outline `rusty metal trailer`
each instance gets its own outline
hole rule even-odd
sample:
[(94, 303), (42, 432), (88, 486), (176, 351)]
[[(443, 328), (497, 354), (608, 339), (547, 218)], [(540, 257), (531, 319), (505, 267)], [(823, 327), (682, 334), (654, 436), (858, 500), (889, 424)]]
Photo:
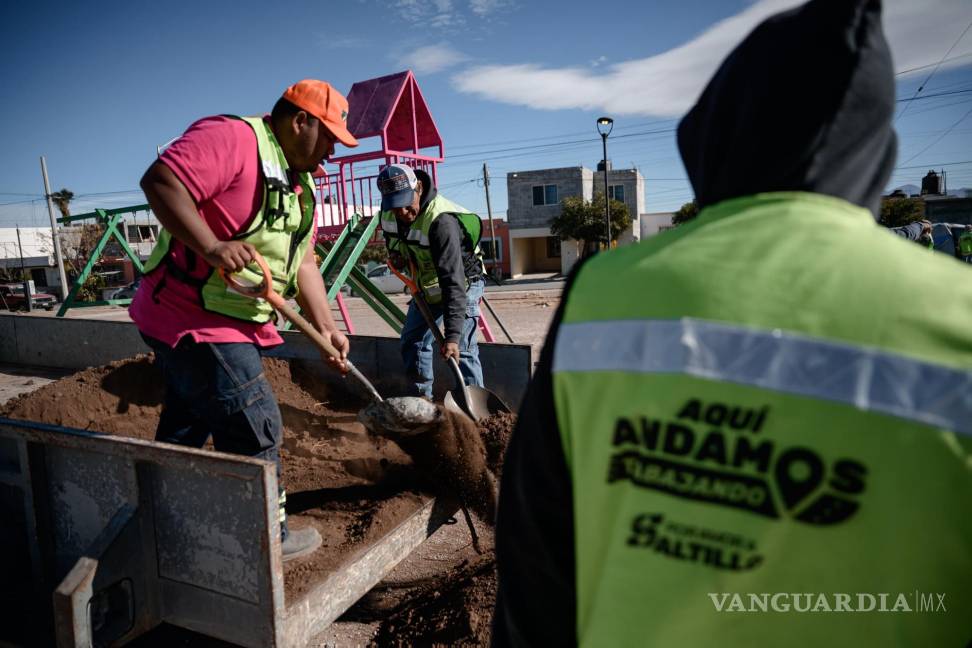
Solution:
[[(53, 588), (53, 626), (58, 646), (101, 646), (126, 642), (154, 628), (163, 621), (245, 646), (301, 646), (330, 624), (426, 538), (455, 509), (429, 498), (405, 521), (376, 543), (352, 556), (297, 601), (285, 601), (277, 522), (277, 490), (274, 464), (250, 458), (0, 418), (0, 482), (4, 491), (0, 513), (9, 529), (24, 529), (21, 542), (8, 541), (4, 555), (5, 590), (13, 586), (23, 592), (24, 615), (43, 607)], [(46, 627), (41, 617), (35, 627)]]

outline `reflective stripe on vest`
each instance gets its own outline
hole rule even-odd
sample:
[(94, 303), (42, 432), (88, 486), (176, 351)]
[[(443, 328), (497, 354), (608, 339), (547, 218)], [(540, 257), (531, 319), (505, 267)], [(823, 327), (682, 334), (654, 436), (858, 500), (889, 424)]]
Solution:
[(838, 402), (858, 408), (907, 419), (972, 436), (972, 371), (948, 368), (874, 348), (865, 348), (778, 331), (759, 330), (685, 317), (680, 320), (631, 320), (586, 322), (561, 325), (558, 334), (553, 366), (554, 372), (588, 371), (614, 371), (638, 373), (683, 374)]

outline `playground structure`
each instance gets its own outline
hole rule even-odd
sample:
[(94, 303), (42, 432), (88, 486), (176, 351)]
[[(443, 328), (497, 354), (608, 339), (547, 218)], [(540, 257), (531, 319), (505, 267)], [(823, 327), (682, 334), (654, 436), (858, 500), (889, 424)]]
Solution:
[(143, 265), (138, 255), (130, 246), (126, 236), (118, 228), (123, 224), (125, 216), (130, 214), (134, 216), (140, 212), (149, 212), (149, 205), (142, 204), (134, 206), (111, 209), (97, 209), (92, 212), (59, 218), (58, 222), (63, 224), (80, 223), (95, 221), (104, 228), (100, 236), (94, 245), (82, 270), (72, 283), (69, 293), (57, 312), (57, 317), (62, 317), (72, 308), (112, 305), (127, 305), (131, 299), (105, 299), (90, 301), (81, 301), (78, 296), (87, 279), (91, 276), (107, 245), (114, 239), (139, 273), (143, 272)]

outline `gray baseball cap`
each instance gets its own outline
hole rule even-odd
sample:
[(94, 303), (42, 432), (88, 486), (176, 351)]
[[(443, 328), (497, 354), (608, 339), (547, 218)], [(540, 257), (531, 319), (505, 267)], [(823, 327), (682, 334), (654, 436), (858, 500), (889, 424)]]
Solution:
[(381, 208), (383, 212), (391, 209), (405, 207), (412, 204), (417, 186), (417, 178), (412, 168), (406, 165), (393, 164), (384, 168), (377, 177), (377, 184), (382, 197)]

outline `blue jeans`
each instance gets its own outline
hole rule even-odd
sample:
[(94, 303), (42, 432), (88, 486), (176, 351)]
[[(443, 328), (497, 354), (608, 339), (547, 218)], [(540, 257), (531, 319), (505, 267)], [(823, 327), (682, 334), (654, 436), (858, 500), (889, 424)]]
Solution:
[[(401, 352), (408, 379), (414, 381), (416, 394), (431, 398), (433, 382), (433, 335), (420, 311), (413, 301), (409, 305), (401, 336)], [(460, 356), (459, 367), (467, 385), (484, 386), (481, 364), (478, 351), (477, 328), (480, 311), (479, 303), (486, 285), (481, 279), (470, 283), (466, 292), (467, 300), (466, 314), (459, 343)], [(441, 304), (428, 304), (440, 329), (443, 321)]]
[(249, 456), (275, 462), (280, 493), (279, 504), (282, 537), (286, 539), (285, 496), (282, 488), (279, 450), (283, 429), (282, 418), (271, 387), (263, 372), (260, 350), (255, 345), (247, 343), (197, 343), (188, 335), (184, 336), (175, 348), (153, 338), (141, 335), (154, 352), (156, 360), (162, 371), (166, 387), (162, 411), (155, 441), (200, 448), (211, 435), (217, 451)]

